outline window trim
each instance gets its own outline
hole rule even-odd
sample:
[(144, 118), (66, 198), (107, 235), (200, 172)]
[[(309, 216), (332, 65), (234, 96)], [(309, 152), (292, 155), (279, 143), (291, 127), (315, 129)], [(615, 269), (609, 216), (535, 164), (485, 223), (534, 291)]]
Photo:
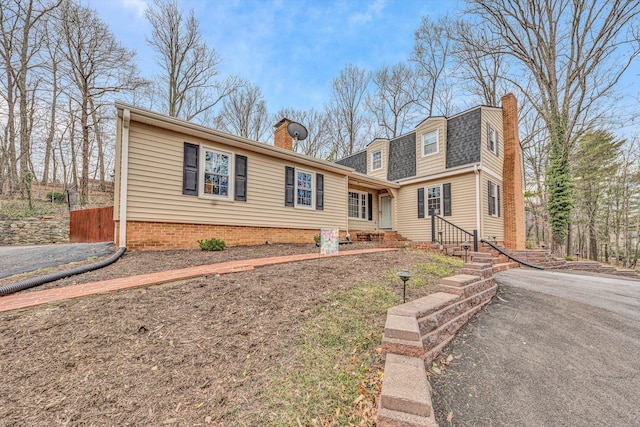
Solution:
[[(348, 219), (353, 220), (368, 221), (368, 213), (370, 209), (369, 205), (368, 196), (369, 193), (361, 191), (355, 190), (348, 190), (348, 201), (347, 205), (348, 215)], [(351, 193), (358, 194), (358, 217), (351, 216), (351, 213), (349, 208), (349, 204), (351, 200)]]
[(425, 203), (426, 216), (431, 216), (431, 212), (429, 209), (429, 189), (438, 188), (439, 190), (439, 195), (438, 199), (440, 200), (440, 205), (439, 212), (436, 212), (436, 215), (443, 215), (444, 209), (444, 204), (442, 184), (436, 184), (438, 185), (425, 186), (425, 196), (424, 205)]
[[(422, 135), (421, 150), (421, 156), (422, 158), (434, 155), (439, 153), (439, 131), (440, 130), (436, 129), (435, 130), (427, 132)], [(435, 144), (436, 148), (435, 152), (425, 154), (425, 138), (431, 134), (435, 134)], [(432, 146), (432, 143), (428, 144)]]
[[(198, 193), (199, 198), (233, 201), (234, 199), (233, 195), (235, 188), (235, 152), (224, 150), (211, 146), (205, 145), (200, 146), (199, 160)], [(219, 154), (223, 154), (228, 156), (229, 160), (227, 178), (228, 176), (228, 187), (227, 196), (205, 193), (205, 173), (206, 151), (210, 151)]]
[[(380, 149), (375, 151), (371, 152), (371, 171), (375, 171), (382, 170), (384, 165), (383, 166), (383, 162), (382, 149)], [(380, 166), (376, 168), (375, 166), (374, 168), (375, 162), (374, 156), (379, 153), (380, 157), (379, 162), (380, 162)]]
[[(312, 171), (295, 167), (294, 168), (294, 208), (306, 209), (311, 210), (316, 210), (315, 202), (316, 200), (316, 173)], [(311, 194), (310, 205), (298, 204), (298, 173), (303, 173), (311, 175), (310, 181), (311, 185)]]

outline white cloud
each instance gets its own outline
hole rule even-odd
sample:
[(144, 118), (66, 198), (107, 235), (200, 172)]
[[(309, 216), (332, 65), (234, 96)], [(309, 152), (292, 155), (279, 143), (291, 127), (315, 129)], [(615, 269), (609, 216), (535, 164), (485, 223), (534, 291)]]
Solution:
[(122, 3), (125, 8), (135, 10), (136, 14), (140, 16), (144, 16), (144, 13), (147, 7), (148, 6), (146, 1), (144, 0), (121, 0)]
[(386, 5), (387, 0), (376, 0), (368, 6), (366, 12), (360, 12), (356, 13), (350, 17), (351, 24), (360, 25), (367, 23), (380, 16), (383, 10)]

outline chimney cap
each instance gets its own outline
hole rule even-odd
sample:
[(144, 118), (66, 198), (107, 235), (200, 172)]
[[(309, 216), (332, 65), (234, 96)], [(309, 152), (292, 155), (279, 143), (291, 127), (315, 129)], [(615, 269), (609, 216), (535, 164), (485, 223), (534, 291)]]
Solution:
[(283, 123), (287, 124), (291, 122), (291, 120), (285, 117), (284, 116), (281, 120), (274, 125), (274, 128), (276, 128), (280, 127)]

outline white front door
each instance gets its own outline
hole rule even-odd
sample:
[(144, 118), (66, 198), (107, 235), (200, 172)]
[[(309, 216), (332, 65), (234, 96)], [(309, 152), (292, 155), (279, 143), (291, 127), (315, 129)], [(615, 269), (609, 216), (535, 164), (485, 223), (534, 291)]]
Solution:
[(382, 229), (392, 229), (392, 198), (388, 195), (379, 195), (379, 227)]

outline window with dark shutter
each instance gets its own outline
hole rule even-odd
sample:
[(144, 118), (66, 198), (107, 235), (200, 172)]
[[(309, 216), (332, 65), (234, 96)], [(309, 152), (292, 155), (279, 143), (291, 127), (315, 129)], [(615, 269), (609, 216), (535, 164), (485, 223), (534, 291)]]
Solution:
[(418, 200), (417, 206), (418, 210), (418, 218), (424, 218), (425, 214), (424, 207), (424, 188), (418, 188), (418, 196), (417, 194)]
[(494, 210), (493, 211), (494, 206), (493, 185), (491, 181), (488, 181), (488, 214), (493, 216)]
[(447, 184), (443, 184), (443, 215), (446, 216), (450, 216), (452, 215), (451, 208), (451, 183), (445, 183)]
[(293, 167), (285, 166), (285, 206), (289, 207), (293, 207), (295, 203), (294, 197), (295, 195), (295, 171)]
[(247, 168), (248, 164), (246, 156), (236, 155), (235, 158), (235, 184), (234, 199), (237, 201), (247, 201)]
[(199, 146), (195, 144), (185, 143), (184, 144), (183, 171), (183, 184), (182, 193), (186, 195), (198, 195), (198, 160)]
[(497, 211), (497, 216), (500, 217), (500, 186), (496, 185), (497, 201), (496, 207)]
[(370, 193), (367, 194), (368, 215), (368, 220), (371, 221), (372, 221), (373, 217), (372, 207), (373, 203), (373, 195)]
[(324, 208), (324, 175), (320, 173), (316, 174), (316, 210), (323, 210)]

